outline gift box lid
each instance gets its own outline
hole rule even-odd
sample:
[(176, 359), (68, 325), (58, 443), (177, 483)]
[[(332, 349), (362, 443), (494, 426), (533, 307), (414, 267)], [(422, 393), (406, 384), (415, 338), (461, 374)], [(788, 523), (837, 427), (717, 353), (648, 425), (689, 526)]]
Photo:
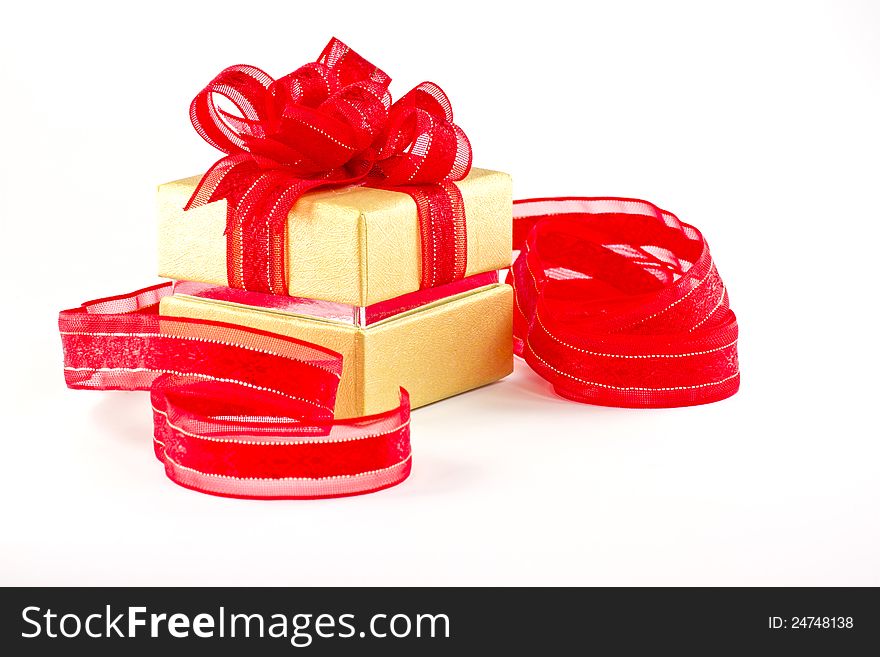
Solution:
[[(420, 286), (421, 267), (420, 236), (416, 204), (407, 193), (356, 186), (310, 192), (299, 199), (289, 214), (285, 249), (288, 292), (292, 296), (337, 302), (364, 307), (416, 291)], [(226, 201), (219, 201), (184, 212), (183, 208), (197, 185), (199, 177), (195, 176), (161, 185), (158, 190), (159, 246), (159, 276), (228, 286), (226, 268)], [(512, 201), (510, 176), (502, 172), (473, 168), (463, 180), (457, 182), (465, 207), (467, 239), (467, 265), (465, 277), (510, 266)]]

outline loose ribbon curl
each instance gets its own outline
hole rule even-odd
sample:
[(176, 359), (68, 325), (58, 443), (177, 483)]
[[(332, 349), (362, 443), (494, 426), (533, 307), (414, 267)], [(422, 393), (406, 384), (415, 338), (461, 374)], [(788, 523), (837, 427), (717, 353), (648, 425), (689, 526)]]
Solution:
[[(453, 122), (451, 103), (436, 83), (423, 82), (392, 104), (388, 88), (391, 78), (334, 37), (318, 59), (277, 80), (256, 67), (240, 65), (223, 70), (194, 98), (189, 111), (194, 128), (210, 145), (227, 154), (206, 172), (185, 209), (227, 199), (227, 277), (230, 286), (259, 292), (287, 294), (284, 241), (288, 215), (298, 198), (313, 188), (362, 184), (404, 192), (415, 200), (419, 217), (422, 259), (421, 286), (426, 289), (462, 278), (466, 272), (467, 252), (464, 204), (454, 181), (464, 178), (471, 167), (472, 151), (465, 133)], [(238, 116), (215, 105), (215, 96), (224, 96), (238, 111)]]
[(150, 390), (154, 417), (154, 449), (168, 476), (180, 485), (206, 493), (243, 498), (301, 498), (332, 497), (370, 492), (399, 483), (410, 473), (409, 404), (407, 393), (401, 390), (401, 406), (383, 414), (351, 420), (333, 420), (333, 409), (342, 366), (341, 355), (317, 346), (280, 335), (218, 322), (158, 316), (160, 298), (172, 293), (172, 282), (124, 295), (87, 302), (79, 308), (60, 312), (59, 324), (64, 351), (66, 384), (72, 388), (110, 390)]

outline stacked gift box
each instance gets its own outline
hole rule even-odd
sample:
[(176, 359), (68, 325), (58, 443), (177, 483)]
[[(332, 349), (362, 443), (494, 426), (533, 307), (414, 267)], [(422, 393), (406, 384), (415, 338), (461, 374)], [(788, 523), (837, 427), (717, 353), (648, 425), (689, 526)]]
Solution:
[(182, 210), (199, 182), (199, 176), (160, 185), (158, 193), (159, 237), (159, 275), (177, 281), (174, 294), (161, 300), (160, 315), (212, 320), (269, 331), (313, 343), (340, 353), (345, 358), (335, 409), (337, 419), (375, 414), (398, 406), (400, 387), (407, 389), (414, 408), (496, 381), (512, 372), (512, 288), (499, 282), (498, 271), (509, 266), (511, 237), (511, 180), (505, 173), (474, 168), (456, 184), (461, 193), (466, 217), (466, 269), (462, 278), (430, 288), (423, 285), (419, 219), (416, 203), (408, 193), (364, 186), (351, 186), (310, 192), (298, 199), (288, 216), (284, 239), (287, 296), (229, 288), (227, 273), (227, 203), (224, 199), (194, 209)]
[[(700, 404), (726, 398), (738, 390), (737, 324), (726, 291), (700, 232), (652, 204), (633, 199), (572, 197), (511, 202), (511, 180), (505, 173), (473, 168), (470, 141), (453, 121), (451, 103), (439, 86), (424, 81), (392, 103), (388, 75), (334, 38), (317, 59), (278, 79), (250, 65), (226, 67), (191, 101), (190, 118), (198, 134), (224, 155), (203, 174), (159, 186), (159, 275), (174, 282), (85, 303), (58, 316), (70, 388), (150, 390), (154, 414), (154, 447), (172, 481), (217, 495), (264, 498), (330, 497), (375, 491), (401, 482), (410, 472), (409, 410), (491, 383), (511, 373), (514, 348), (560, 395), (582, 402), (628, 407), (660, 407)], [(499, 271), (509, 268), (512, 248), (520, 252), (508, 278), (516, 288), (499, 282)]]

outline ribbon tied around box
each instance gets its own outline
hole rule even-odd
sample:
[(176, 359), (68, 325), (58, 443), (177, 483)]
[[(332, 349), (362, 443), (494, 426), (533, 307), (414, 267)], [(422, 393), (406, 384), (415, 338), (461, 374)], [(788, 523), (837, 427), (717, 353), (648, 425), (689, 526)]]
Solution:
[[(394, 103), (388, 90), (391, 78), (334, 37), (316, 60), (277, 80), (254, 66), (238, 65), (223, 70), (193, 99), (189, 113), (195, 130), (210, 144), (226, 154), (202, 178), (185, 209), (223, 199), (227, 201), (227, 275), (229, 286), (259, 292), (286, 295), (285, 232), (289, 211), (304, 193), (317, 188), (363, 184), (408, 193), (417, 205), (421, 244), (421, 288), (433, 287), (461, 279), (466, 272), (467, 252), (464, 206), (459, 189), (452, 183), (467, 176), (473, 158), (470, 143), (464, 132), (453, 122), (451, 103), (440, 87), (430, 82), (421, 83)], [(217, 106), (216, 96), (224, 97), (238, 113)]]

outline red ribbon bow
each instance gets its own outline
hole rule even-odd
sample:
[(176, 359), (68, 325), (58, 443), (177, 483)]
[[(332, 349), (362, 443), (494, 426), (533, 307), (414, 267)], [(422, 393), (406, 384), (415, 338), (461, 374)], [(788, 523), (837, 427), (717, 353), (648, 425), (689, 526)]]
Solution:
[[(284, 235), (289, 212), (300, 196), (317, 187), (363, 184), (405, 192), (414, 198), (419, 213), (422, 260), (421, 287), (433, 287), (464, 277), (467, 258), (464, 208), (460, 192), (452, 182), (467, 176), (473, 158), (467, 135), (453, 122), (451, 103), (435, 83), (423, 82), (393, 104), (388, 89), (390, 77), (334, 37), (318, 59), (277, 80), (256, 67), (240, 65), (224, 69), (194, 99), (189, 110), (193, 126), (207, 142), (227, 154), (206, 172), (185, 209), (195, 208), (220, 199), (227, 199), (227, 270), (229, 286), (260, 292), (286, 294)], [(237, 109), (238, 115), (215, 104), (215, 95), (223, 96)]]

